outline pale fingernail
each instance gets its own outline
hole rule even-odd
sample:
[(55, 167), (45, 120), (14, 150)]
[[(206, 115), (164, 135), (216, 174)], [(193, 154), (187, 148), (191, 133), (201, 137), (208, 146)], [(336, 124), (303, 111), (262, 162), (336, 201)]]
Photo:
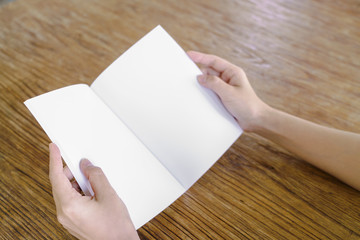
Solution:
[(198, 81), (201, 83), (205, 83), (205, 79), (206, 79), (204, 75), (201, 75), (197, 76)]
[(84, 158), (82, 158), (80, 162), (80, 164), (84, 167), (93, 166), (93, 165), (88, 159)]

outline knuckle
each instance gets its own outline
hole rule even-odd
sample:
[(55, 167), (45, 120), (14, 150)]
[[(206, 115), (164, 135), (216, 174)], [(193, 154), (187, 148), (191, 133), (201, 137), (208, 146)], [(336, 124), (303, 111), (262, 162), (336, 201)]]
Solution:
[(66, 221), (66, 217), (65, 219), (64, 215), (60, 214), (57, 214), (57, 219), (60, 224), (64, 225)]
[(69, 229), (69, 226), (71, 226), (71, 220), (70, 222), (69, 218), (62, 214), (58, 214), (57, 217), (58, 222), (66, 229)]
[(217, 88), (221, 88), (223, 84), (223, 80), (217, 77), (212, 77), (211, 83), (213, 87), (214, 88), (219, 89)]
[(218, 77), (214, 76), (208, 76), (207, 79), (210, 85), (211, 84), (217, 84), (218, 83), (220, 79)]
[(238, 68), (229, 68), (225, 70), (223, 76), (226, 79), (232, 79), (239, 75), (241, 75), (240, 69)]
[(71, 219), (74, 215), (74, 207), (70, 204), (64, 204), (60, 207), (62, 208), (59, 210), (57, 215), (59, 222), (66, 222), (66, 219)]
[(245, 71), (241, 68), (239, 66), (237, 69), (237, 75), (242, 78), (244, 78), (246, 75)]
[(63, 211), (62, 211), (57, 214), (57, 218), (58, 222), (64, 226), (66, 226), (69, 218), (69, 216), (67, 216), (67, 214)]

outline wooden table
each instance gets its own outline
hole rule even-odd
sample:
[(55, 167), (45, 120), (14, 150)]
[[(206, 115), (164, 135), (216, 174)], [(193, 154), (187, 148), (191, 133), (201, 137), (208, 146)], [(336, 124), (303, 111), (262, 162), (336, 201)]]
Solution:
[[(244, 68), (255, 90), (264, 101), (277, 108), (324, 125), (356, 132), (360, 131), (360, 5), (359, 0), (337, 1), (227, 0), (172, 1), (122, 0), (62, 1), (19, 0), (0, 6), (0, 239), (74, 239), (57, 221), (48, 176), (48, 147), (49, 139), (23, 104), (24, 100), (48, 91), (76, 83), (90, 83), (116, 58), (152, 28), (160, 24), (172, 35), (185, 50), (193, 49), (219, 55)], [(210, 170), (188, 191), (172, 205), (138, 231), (142, 239), (360, 239), (360, 193), (263, 138), (252, 134), (243, 134), (238, 140)]]

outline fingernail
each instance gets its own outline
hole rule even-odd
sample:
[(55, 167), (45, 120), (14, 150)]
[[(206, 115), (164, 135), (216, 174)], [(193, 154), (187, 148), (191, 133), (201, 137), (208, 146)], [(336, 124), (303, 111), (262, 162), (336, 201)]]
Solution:
[(49, 148), (53, 148), (57, 145), (56, 144), (55, 145), (52, 141), (50, 144), (49, 142)]
[(197, 78), (200, 83), (205, 83), (205, 79), (206, 79), (204, 75), (198, 75)]
[(80, 166), (81, 165), (84, 167), (93, 166), (93, 165), (88, 159), (84, 158), (82, 158), (80, 162)]

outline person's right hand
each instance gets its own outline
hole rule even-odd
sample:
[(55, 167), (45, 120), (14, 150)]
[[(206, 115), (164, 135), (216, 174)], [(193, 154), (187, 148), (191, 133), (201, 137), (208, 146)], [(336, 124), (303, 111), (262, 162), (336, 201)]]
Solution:
[(201, 85), (214, 91), (219, 97), (226, 108), (235, 118), (243, 130), (251, 132), (256, 130), (260, 123), (259, 122), (261, 117), (270, 107), (258, 98), (251, 86), (244, 71), (240, 68), (219, 57), (198, 52), (190, 51), (187, 54), (194, 62), (202, 66), (203, 75), (198, 76), (198, 80)]

